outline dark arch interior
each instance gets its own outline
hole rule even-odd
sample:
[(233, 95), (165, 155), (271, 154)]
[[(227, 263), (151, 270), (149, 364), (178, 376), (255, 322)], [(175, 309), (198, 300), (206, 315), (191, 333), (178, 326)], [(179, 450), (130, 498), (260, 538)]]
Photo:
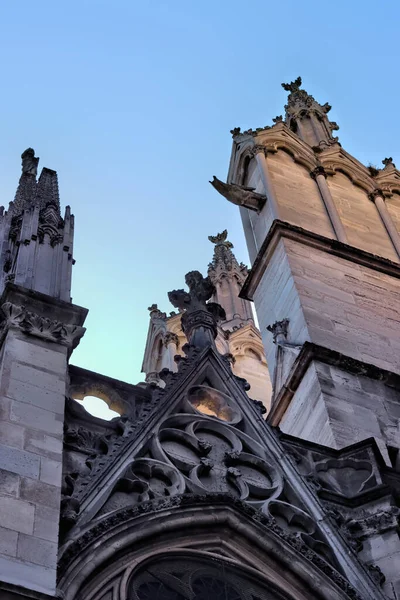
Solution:
[(217, 558), (174, 556), (154, 559), (137, 569), (133, 574), (129, 583), (128, 594), (128, 600), (289, 600), (287, 596), (260, 581), (256, 580), (253, 576), (223, 560)]

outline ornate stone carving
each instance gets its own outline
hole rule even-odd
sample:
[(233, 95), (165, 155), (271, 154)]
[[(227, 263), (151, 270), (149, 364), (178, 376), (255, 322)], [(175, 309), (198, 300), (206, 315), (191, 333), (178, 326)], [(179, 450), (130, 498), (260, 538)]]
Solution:
[(153, 320), (157, 319), (161, 319), (163, 320), (167, 318), (166, 313), (159, 310), (157, 304), (152, 304), (148, 309), (150, 313), (150, 318)]
[(373, 202), (375, 202), (375, 199), (378, 197), (385, 198), (384, 193), (381, 189), (377, 188), (368, 194), (368, 198)]
[(259, 212), (262, 208), (266, 200), (266, 196), (255, 192), (253, 188), (246, 187), (235, 184), (230, 184), (224, 183), (214, 176), (213, 177), (213, 181), (210, 181), (211, 185), (223, 196), (229, 201), (236, 205), (245, 207)]
[(274, 343), (281, 343), (285, 341), (287, 337), (288, 331), (289, 319), (285, 319), (275, 322), (274, 324), (267, 326), (267, 330), (273, 334), (273, 339)]
[(318, 165), (314, 170), (310, 172), (310, 176), (314, 179), (316, 179), (317, 176), (322, 175), (326, 178), (327, 176), (327, 174), (323, 166), (322, 165)]
[(378, 534), (381, 534), (391, 529), (396, 529), (400, 532), (400, 509), (397, 507), (392, 507), (391, 509), (374, 514), (365, 516), (365, 518), (353, 519), (348, 519), (346, 522), (346, 527), (351, 535), (361, 541), (366, 539), (371, 536)]
[[(332, 131), (339, 129), (337, 123), (328, 121), (327, 113), (331, 110), (331, 106), (327, 102), (323, 105), (319, 104), (313, 97), (304, 90), (300, 89), (302, 82), (301, 76), (294, 81), (287, 84), (283, 82), (282, 87), (289, 92), (288, 101), (287, 105), (285, 106), (287, 123), (293, 131), (299, 134), (302, 139), (320, 151), (325, 147), (337, 143), (337, 138), (332, 137)], [(312, 129), (302, 129), (302, 122), (305, 117), (309, 119), (314, 123)]]
[[(190, 344), (200, 347), (211, 344), (217, 333), (216, 320), (225, 318), (225, 312), (219, 304), (212, 302), (207, 302), (214, 293), (215, 289), (209, 277), (204, 278), (199, 271), (193, 271), (186, 274), (185, 281), (189, 288), (189, 293), (182, 289), (178, 290), (174, 290), (168, 293), (169, 300), (173, 305), (184, 312), (182, 318), (182, 328)], [(211, 339), (207, 333), (207, 330), (213, 334)]]
[(177, 334), (173, 332), (169, 331), (167, 331), (164, 337), (163, 342), (166, 347), (170, 344), (175, 344), (178, 349), (179, 347), (179, 338)]
[(283, 121), (283, 117), (284, 116), (280, 115), (272, 119), (272, 120), (275, 124), (280, 123), (284, 122)]
[(23, 306), (18, 305), (7, 302), (1, 306), (1, 310), (4, 316), (2, 327), (3, 332), (11, 327), (16, 327), (25, 333), (67, 346), (75, 349), (86, 329), (83, 327), (63, 323), (59, 321), (49, 319), (29, 311)]
[(330, 459), (318, 462), (314, 467), (316, 471), (315, 475), (321, 487), (332, 490), (346, 497), (350, 498), (364, 491), (377, 485), (376, 477), (374, 475), (371, 463), (366, 460), (358, 460), (350, 458), (345, 458), (341, 459)]
[(384, 170), (387, 169), (395, 169), (396, 167), (396, 166), (393, 161), (393, 157), (389, 157), (382, 160), (382, 164), (384, 165)]
[(218, 234), (215, 236), (209, 236), (208, 239), (215, 245), (213, 259), (211, 263), (209, 263), (208, 272), (213, 284), (215, 284), (228, 275), (235, 277), (240, 284), (246, 279), (248, 272), (247, 266), (242, 263), (239, 264), (232, 250), (234, 246), (227, 238), (228, 233), (225, 229), (223, 232)]
[(106, 454), (108, 450), (109, 440), (106, 436), (96, 433), (82, 426), (78, 426), (77, 428), (66, 426), (64, 434), (64, 444), (69, 448), (89, 455), (98, 454)]
[(298, 92), (302, 83), (302, 79), (300, 76), (295, 79), (295, 81), (288, 83), (282, 83), (281, 85), (285, 91), (289, 91), (291, 93)]
[(131, 506), (110, 514), (94, 524), (90, 529), (85, 531), (78, 539), (72, 542), (63, 554), (59, 564), (60, 574), (64, 574), (68, 566), (75, 559), (78, 554), (103, 537), (105, 532), (109, 532), (122, 524), (126, 524), (134, 519), (146, 514), (155, 514), (164, 510), (171, 511), (175, 509), (181, 510), (192, 507), (210, 506), (214, 505), (219, 507), (225, 505), (241, 513), (255, 522), (257, 526), (261, 526), (271, 531), (297, 552), (308, 560), (342, 589), (351, 600), (362, 600), (357, 592), (340, 573), (315, 551), (294, 534), (283, 530), (273, 518), (263, 514), (242, 501), (234, 498), (230, 494), (216, 493), (181, 495), (164, 498), (158, 498), (135, 506)]

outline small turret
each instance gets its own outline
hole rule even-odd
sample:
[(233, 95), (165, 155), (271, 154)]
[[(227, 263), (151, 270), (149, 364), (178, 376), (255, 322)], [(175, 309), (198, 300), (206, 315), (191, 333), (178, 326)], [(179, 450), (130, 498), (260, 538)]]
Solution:
[(37, 181), (37, 172), (39, 160), (32, 148), (28, 148), (21, 156), (22, 162), (22, 172), (14, 201), (10, 203), (8, 211), (0, 216), (0, 293), (9, 281), (26, 288), (41, 292), (56, 298), (70, 302), (71, 284), (72, 256), (74, 217), (70, 213), (70, 208), (66, 207), (64, 218), (61, 217), (57, 172), (45, 167)]
[(304, 90), (300, 89), (303, 80), (299, 76), (295, 81), (287, 84), (282, 82), (282, 87), (289, 92), (288, 101), (285, 107), (286, 119), (286, 124), (304, 141), (313, 147), (319, 146), (322, 149), (337, 142), (338, 138), (332, 136), (332, 131), (339, 129), (338, 125), (328, 119), (327, 114), (331, 110), (331, 106), (327, 103), (321, 105), (310, 95)]
[(253, 321), (252, 309), (249, 302), (240, 298), (239, 295), (241, 288), (248, 274), (247, 267), (242, 263), (239, 264), (235, 256), (232, 251), (233, 244), (227, 240), (228, 231), (224, 230), (223, 232), (214, 236), (209, 236), (209, 240), (215, 245), (213, 259), (208, 268), (208, 275), (215, 287), (215, 291), (214, 300), (224, 308), (226, 314), (226, 318), (221, 326), (225, 329), (229, 329), (236, 325), (242, 325), (244, 322)]

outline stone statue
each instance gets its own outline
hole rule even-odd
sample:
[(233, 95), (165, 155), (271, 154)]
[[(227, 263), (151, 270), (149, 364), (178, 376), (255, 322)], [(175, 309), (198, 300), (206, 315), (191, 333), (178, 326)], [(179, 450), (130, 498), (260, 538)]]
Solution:
[[(185, 281), (189, 289), (189, 293), (182, 289), (172, 291), (168, 293), (168, 297), (172, 305), (177, 308), (183, 313), (182, 318), (182, 328), (189, 342), (196, 346), (203, 346), (213, 341), (217, 334), (217, 329), (216, 324), (218, 320), (226, 319), (226, 315), (224, 310), (218, 303), (212, 302), (207, 302), (214, 294), (215, 288), (209, 277), (204, 278), (199, 271), (191, 271), (185, 275)], [(212, 332), (212, 336), (203, 335), (205, 328)]]
[(21, 156), (22, 162), (22, 174), (37, 176), (38, 162), (39, 164), (39, 158), (35, 156), (35, 152), (32, 148), (28, 148), (23, 152)]
[[(214, 293), (215, 289), (209, 277), (204, 278), (199, 271), (191, 271), (185, 275), (185, 281), (189, 289), (189, 293), (182, 289), (172, 291), (168, 293), (168, 298), (173, 305), (180, 310), (184, 310), (191, 313), (195, 311), (202, 310), (213, 313), (215, 303), (207, 303)], [(221, 311), (224, 310), (220, 307)]]
[(242, 186), (235, 184), (230, 184), (224, 183), (214, 176), (213, 177), (213, 181), (210, 181), (211, 185), (223, 196), (229, 201), (236, 205), (245, 207), (252, 210), (260, 211), (262, 208), (266, 200), (266, 196), (255, 192), (254, 188)]

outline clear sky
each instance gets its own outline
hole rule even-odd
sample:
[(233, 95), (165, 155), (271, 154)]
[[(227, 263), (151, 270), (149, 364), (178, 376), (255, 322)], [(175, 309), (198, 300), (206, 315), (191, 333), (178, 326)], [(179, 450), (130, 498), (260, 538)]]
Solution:
[(386, 155), (400, 163), (399, 83), (399, 36), (400, 4), (396, 1), (346, 0), (331, 2), (289, 0), (283, 3), (260, 0), (145, 1), (129, 0), (39, 0), (35, 2), (0, 0), (1, 95), (0, 178), (1, 203), (7, 206), (14, 195), (20, 171), (20, 153), (32, 145), (44, 166), (58, 170), (62, 205), (70, 204), (76, 217), (73, 301), (90, 309), (87, 333), (72, 358), (74, 364), (134, 383), (143, 380), (140, 370), (148, 323), (147, 307), (156, 301), (162, 310), (171, 311), (166, 291), (184, 286), (184, 274), (195, 268), (205, 273), (213, 251), (207, 236), (227, 228), (238, 259), (248, 262), (238, 211), (214, 191), (208, 182), (214, 174), (226, 178), (231, 146), (230, 128), (262, 127), (283, 112), (286, 94), (279, 84), (302, 75), (304, 88), (322, 103), (328, 101), (333, 107), (329, 117), (340, 125), (339, 137), (342, 145), (364, 163), (378, 166)]

